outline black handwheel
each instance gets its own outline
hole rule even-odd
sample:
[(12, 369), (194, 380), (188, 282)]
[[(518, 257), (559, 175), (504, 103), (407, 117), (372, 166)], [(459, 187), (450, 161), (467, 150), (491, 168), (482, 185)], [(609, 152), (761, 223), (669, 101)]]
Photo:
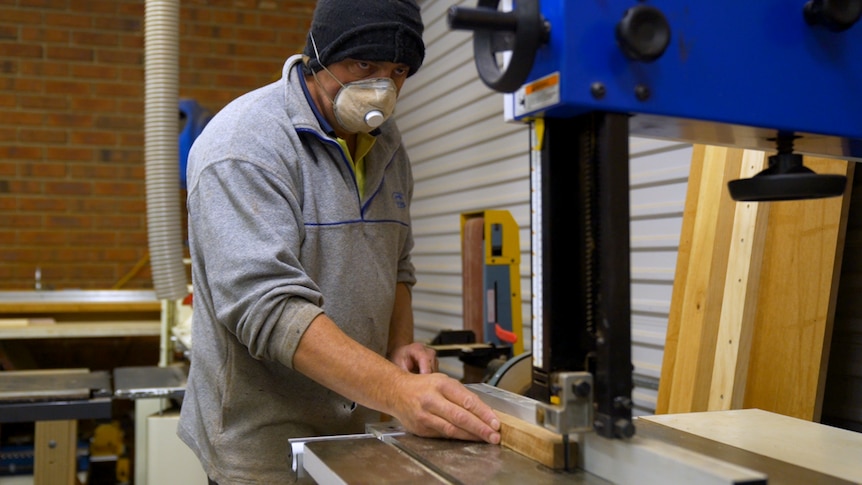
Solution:
[[(478, 0), (476, 9), (457, 6), (450, 7), (447, 18), (450, 29), (474, 31), (474, 53), (475, 61), (480, 78), (488, 87), (499, 92), (513, 93), (524, 84), (532, 68), (537, 49), (548, 39), (549, 27), (539, 12), (538, 0), (523, 0), (516, 2), (513, 12), (498, 12), (499, 0)], [(507, 65), (501, 68), (497, 55), (504, 52), (512, 52)]]
[(842, 32), (848, 29), (858, 22), (862, 14), (862, 0), (809, 0), (805, 5), (803, 10), (805, 21), (810, 25), (820, 25), (833, 32)]

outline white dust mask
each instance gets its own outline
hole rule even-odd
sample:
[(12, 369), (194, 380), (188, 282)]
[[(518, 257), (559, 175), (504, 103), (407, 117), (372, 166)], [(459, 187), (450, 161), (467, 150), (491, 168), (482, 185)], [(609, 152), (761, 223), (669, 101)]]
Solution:
[(318, 62), (341, 87), (337, 93), (334, 100), (330, 98), (337, 122), (349, 133), (370, 132), (377, 128), (391, 116), (394, 110), (398, 95), (396, 86), (393, 80), (389, 78), (376, 78), (364, 79), (347, 83), (343, 83), (320, 62), (316, 45), (312, 35), (311, 40)]
[(335, 116), (339, 124), (347, 131), (351, 133), (362, 132), (370, 132), (378, 127), (391, 116), (394, 110), (397, 98), (397, 92), (394, 82), (388, 78), (373, 78), (342, 84), (342, 88), (338, 92), (333, 103)]

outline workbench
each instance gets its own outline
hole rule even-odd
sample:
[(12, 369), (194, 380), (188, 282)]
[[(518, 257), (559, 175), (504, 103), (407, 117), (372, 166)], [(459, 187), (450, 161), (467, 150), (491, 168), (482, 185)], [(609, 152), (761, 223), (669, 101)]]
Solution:
[(81, 419), (110, 419), (112, 414), (112, 391), (110, 375), (103, 371), (94, 372), (84, 369), (61, 369), (55, 370), (0, 371), (0, 423), (35, 422), (34, 485), (74, 485), (76, 481), (77, 421)]
[[(158, 361), (157, 341), (161, 334), (161, 302), (157, 300), (153, 291), (139, 290), (62, 290), (58, 291), (0, 291), (0, 368), (11, 369), (50, 367), (64, 367), (109, 368), (115, 365), (138, 365), (153, 364)], [(109, 340), (130, 339), (134, 344), (148, 342), (153, 351), (150, 362), (92, 362), (79, 352), (69, 352), (72, 361), (64, 361), (58, 350), (48, 351), (48, 347), (82, 345), (92, 346)], [(93, 352), (99, 360), (112, 352)], [(135, 352), (137, 358), (144, 358), (147, 353)], [(102, 339), (84, 343), (76, 339)], [(40, 353), (48, 362), (40, 362)]]
[(59, 290), (55, 291), (0, 291), (0, 423), (35, 422), (35, 447), (34, 480), (36, 484), (74, 484), (78, 419), (111, 419), (113, 394), (110, 371), (115, 367), (158, 363), (162, 306), (152, 290)]

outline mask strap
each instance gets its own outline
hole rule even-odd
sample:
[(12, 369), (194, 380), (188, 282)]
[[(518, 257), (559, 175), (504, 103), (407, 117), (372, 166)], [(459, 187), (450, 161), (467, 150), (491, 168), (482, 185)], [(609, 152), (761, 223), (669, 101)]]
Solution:
[[(319, 56), (319, 52), (317, 48), (315, 40), (311, 31), (309, 31), (309, 35), (311, 42), (317, 61), (324, 70), (342, 87), (342, 88), (346, 86), (332, 73), (328, 69), (320, 60)], [(316, 74), (314, 69), (312, 69), (312, 73), (314, 76), (319, 85), (319, 81), (317, 81)]]

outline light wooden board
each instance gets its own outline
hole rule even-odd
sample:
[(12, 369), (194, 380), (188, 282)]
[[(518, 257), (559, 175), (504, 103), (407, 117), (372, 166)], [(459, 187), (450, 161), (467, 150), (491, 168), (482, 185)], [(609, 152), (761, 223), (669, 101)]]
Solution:
[[(684, 216), (684, 230), (690, 231), (680, 243), (679, 261), (684, 257), (688, 260), (680, 265), (687, 271), (674, 285), (668, 333), (669, 340), (666, 345), (657, 408), (657, 412), (682, 412), (706, 409), (709, 401), (710, 383), (715, 355), (715, 349), (730, 247), (735, 202), (727, 194), (726, 183), (739, 177), (744, 150), (721, 147), (695, 147)], [(673, 354), (672, 361), (667, 357), (669, 350)], [(690, 219), (689, 225), (685, 225), (685, 218)]]
[(685, 291), (691, 258), (692, 242), (694, 235), (694, 223), (697, 212), (697, 196), (701, 181), (702, 165), (696, 162), (703, 159), (706, 148), (704, 145), (694, 145), (692, 151), (692, 162), (688, 180), (686, 200), (682, 221), (671, 300), (660, 378), (660, 385), (657, 396), (656, 413), (667, 413), (670, 405), (671, 390), (673, 386), (673, 373), (676, 366), (676, 355), (679, 345), (680, 326)]
[(444, 344), (434, 345), (428, 344), (426, 346), (440, 352), (453, 351), (457, 351), (459, 350), (469, 352), (473, 350), (481, 350), (494, 348), (494, 345), (487, 343), (473, 343), (471, 344)]
[(0, 318), (0, 328), (17, 327), (21, 327), (31, 325), (36, 325), (53, 324), (57, 322), (52, 318)]
[[(561, 436), (537, 425), (531, 424), (507, 414), (495, 411), (501, 423), (501, 445), (536, 461), (549, 468), (558, 470), (565, 468), (566, 457)], [(569, 464), (577, 463), (578, 451), (578, 443), (570, 437), (569, 450)]]
[[(708, 410), (738, 409), (742, 407), (749, 368), (750, 354), (755, 318), (756, 303), (759, 292), (763, 250), (768, 227), (769, 203), (743, 202), (735, 204), (735, 208), (722, 301), (709, 395)], [(739, 178), (751, 178), (768, 166), (766, 154), (760, 151), (744, 150)]]
[(758, 409), (736, 410), (638, 417), (637, 424), (641, 434), (657, 438), (767, 473), (770, 485), (785, 483), (862, 483), (862, 434)]
[(140, 301), (134, 302), (52, 302), (48, 301), (32, 302), (22, 301), (24, 302), (0, 302), (0, 314), (33, 314), (56, 313), (80, 313), (103, 312), (128, 312), (151, 311), (156, 312), (161, 310), (161, 301), (144, 302)]
[[(756, 407), (814, 421), (819, 418), (843, 242), (849, 196), (801, 201), (761, 203), (755, 206), (730, 200), (726, 183), (756, 170), (762, 155), (736, 149), (696, 146), (693, 152), (691, 173), (683, 221), (656, 413), (661, 414)], [(807, 158), (804, 163), (819, 173), (852, 174), (852, 166), (843, 161)]]
[(59, 323), (52, 325), (33, 325), (10, 327), (0, 327), (0, 340), (31, 339), (66, 338), (124, 337), (159, 336), (161, 331), (161, 321), (154, 320), (152, 321), (111, 321), (64, 323)]
[[(804, 419), (819, 421), (821, 412), (840, 272), (850, 195), (842, 197), (801, 201), (772, 203), (766, 245), (763, 256), (762, 281), (756, 308), (756, 320), (743, 407), (758, 408)], [(851, 177), (854, 165), (843, 161), (805, 157), (805, 165), (819, 173), (845, 174)]]
[(2, 318), (0, 321), (0, 328), (19, 327), (25, 326), (29, 324), (29, 319), (25, 318)]

